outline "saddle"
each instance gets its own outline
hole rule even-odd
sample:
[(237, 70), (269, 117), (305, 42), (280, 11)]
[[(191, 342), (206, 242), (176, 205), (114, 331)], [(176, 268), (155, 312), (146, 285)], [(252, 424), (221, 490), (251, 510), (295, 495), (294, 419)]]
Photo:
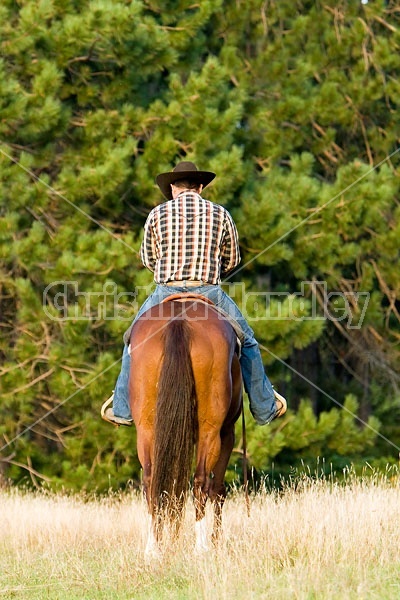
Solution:
[[(181, 292), (173, 294), (162, 300), (161, 304), (173, 301), (183, 302), (190, 301), (199, 302), (210, 305), (230, 324), (234, 331), (237, 338), (238, 353), (240, 357), (240, 349), (244, 341), (244, 335), (243, 331), (236, 321), (228, 314), (208, 298), (200, 294), (189, 292)], [(124, 344), (129, 345), (133, 322), (123, 336)]]

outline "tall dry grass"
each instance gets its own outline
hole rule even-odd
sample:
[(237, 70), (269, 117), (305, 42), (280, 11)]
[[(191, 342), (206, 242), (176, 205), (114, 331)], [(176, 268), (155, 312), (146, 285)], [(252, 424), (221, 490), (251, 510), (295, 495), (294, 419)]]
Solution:
[[(400, 486), (398, 478), (353, 479), (345, 485), (304, 477), (281, 492), (259, 493), (251, 498), (251, 515), (247, 516), (243, 494), (233, 493), (224, 507), (224, 536), (218, 548), (199, 558), (194, 552), (194, 513), (189, 503), (181, 537), (175, 549), (168, 552), (162, 561), (147, 564), (143, 556), (148, 524), (146, 509), (140, 496), (128, 494), (100, 499), (22, 492), (15, 490), (0, 493), (0, 598), (47, 599), (195, 599), (199, 598), (224, 600), (265, 598), (270, 599), (400, 599)], [(207, 516), (211, 528), (211, 510)]]

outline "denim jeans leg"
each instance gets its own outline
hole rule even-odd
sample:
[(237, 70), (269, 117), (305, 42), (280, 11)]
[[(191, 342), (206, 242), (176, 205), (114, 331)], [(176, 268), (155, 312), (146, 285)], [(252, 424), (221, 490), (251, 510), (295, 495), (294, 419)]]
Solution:
[(265, 372), (259, 348), (256, 340), (247, 338), (242, 347), (240, 361), (245, 389), (249, 398), (250, 410), (254, 418), (258, 424), (263, 425), (268, 423), (273, 420), (276, 410), (274, 391), (271, 383)]
[(132, 419), (129, 400), (129, 387), (130, 361), (130, 356), (128, 352), (128, 348), (125, 344), (122, 357), (121, 370), (117, 380), (114, 392), (113, 405), (113, 411), (116, 416), (127, 419)]

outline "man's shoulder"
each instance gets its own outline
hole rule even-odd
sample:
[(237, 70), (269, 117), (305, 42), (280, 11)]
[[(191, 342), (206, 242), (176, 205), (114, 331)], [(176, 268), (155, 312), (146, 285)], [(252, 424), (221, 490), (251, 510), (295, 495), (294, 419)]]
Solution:
[(233, 220), (231, 215), (227, 208), (219, 204), (213, 203), (214, 209), (220, 213), (224, 218), (224, 219), (228, 219)]
[(167, 208), (171, 201), (167, 201), (157, 205), (151, 209), (151, 210), (148, 216), (148, 219), (153, 218), (161, 212), (164, 212)]
[(201, 198), (203, 202), (207, 204), (210, 208), (212, 210), (216, 212), (220, 212), (222, 214), (229, 214), (228, 210), (223, 206), (215, 202), (202, 198)]

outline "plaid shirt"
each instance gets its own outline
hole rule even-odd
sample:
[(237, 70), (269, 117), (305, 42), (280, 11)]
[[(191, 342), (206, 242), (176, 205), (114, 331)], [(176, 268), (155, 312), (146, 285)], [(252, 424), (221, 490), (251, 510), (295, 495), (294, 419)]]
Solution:
[(237, 229), (231, 216), (225, 208), (204, 199), (196, 192), (182, 192), (177, 197), (154, 208), (150, 213), (144, 226), (144, 237), (141, 247), (141, 257), (144, 265), (154, 273), (154, 280), (158, 283), (165, 283), (169, 281), (193, 280), (213, 284), (220, 283), (221, 277), (225, 276), (240, 263)]

